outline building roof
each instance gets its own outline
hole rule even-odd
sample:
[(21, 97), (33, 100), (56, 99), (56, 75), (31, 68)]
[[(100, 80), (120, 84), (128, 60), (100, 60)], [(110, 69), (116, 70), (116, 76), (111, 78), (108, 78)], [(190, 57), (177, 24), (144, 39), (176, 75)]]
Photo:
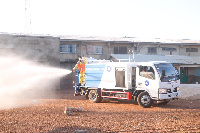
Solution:
[(76, 36), (70, 35), (72, 36), (59, 36), (62, 42), (62, 40), (65, 41), (63, 40), (72, 41), (81, 41), (98, 42), (111, 42), (128, 43), (151, 43), (162, 44), (160, 43), (165, 44), (170, 44), (187, 45), (200, 45), (200, 40), (181, 39), (169, 39), (153, 38), (146, 38), (130, 37), (108, 37), (92, 36), (86, 36), (88, 37), (80, 36)]
[(0, 32), (0, 35), (5, 35), (22, 36), (32, 36), (41, 38), (48, 37), (53, 37), (60, 38), (60, 41), (73, 41), (98, 42), (105, 42), (126, 43), (134, 43), (159, 44), (165, 44), (188, 45), (200, 45), (200, 40), (181, 39), (171, 39), (153, 38), (148, 38), (130, 37), (111, 37), (93, 36), (89, 36), (71, 35), (63, 35), (45, 34), (34, 34), (16, 33), (12, 33)]
[[(139, 62), (156, 61), (165, 61), (175, 64), (186, 64), (184, 65), (193, 64), (200, 64), (200, 57), (198, 56), (187, 56), (171, 55), (149, 55), (135, 54), (134, 56), (135, 62)], [(133, 60), (133, 56), (132, 54), (128, 55), (130, 54), (112, 54), (111, 56), (117, 60), (121, 62), (129, 61), (129, 57), (132, 62)]]
[(172, 39), (154, 38), (148, 38), (130, 37), (111, 37), (93, 36), (89, 36), (71, 35), (63, 35), (45, 34), (34, 34), (16, 33), (12, 33), (0, 32), (0, 35), (7, 35), (22, 36), (26, 36), (43, 37), (53, 37), (60, 38), (61, 41), (66, 41), (64, 40), (71, 41), (75, 41), (98, 42), (109, 42), (126, 43), (138, 43), (159, 44), (169, 44), (186, 45), (200, 45), (200, 40), (181, 39)]

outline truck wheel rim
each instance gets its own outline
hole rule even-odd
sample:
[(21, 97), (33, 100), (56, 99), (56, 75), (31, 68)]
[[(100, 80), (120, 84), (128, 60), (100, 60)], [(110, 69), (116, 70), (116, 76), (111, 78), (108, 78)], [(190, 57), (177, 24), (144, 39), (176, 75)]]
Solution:
[(147, 95), (145, 95), (141, 97), (141, 102), (145, 105), (149, 104), (150, 102), (150, 97)]
[(91, 98), (92, 100), (96, 99), (96, 94), (94, 93), (92, 93)]

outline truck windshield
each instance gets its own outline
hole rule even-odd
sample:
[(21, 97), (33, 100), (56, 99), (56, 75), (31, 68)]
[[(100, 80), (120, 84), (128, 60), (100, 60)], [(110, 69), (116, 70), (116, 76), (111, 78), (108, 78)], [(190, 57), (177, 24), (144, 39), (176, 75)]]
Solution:
[(155, 64), (155, 67), (160, 77), (161, 81), (161, 82), (165, 82), (174, 81), (178, 80), (178, 74), (176, 70), (172, 65), (173, 64), (169, 64), (164, 63), (160, 64)]

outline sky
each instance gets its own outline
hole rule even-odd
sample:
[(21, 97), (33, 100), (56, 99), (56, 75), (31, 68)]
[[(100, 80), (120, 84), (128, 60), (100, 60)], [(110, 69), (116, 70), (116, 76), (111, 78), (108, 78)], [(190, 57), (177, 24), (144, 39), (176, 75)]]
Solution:
[[(175, 39), (185, 39), (200, 40), (200, 0), (4, 0), (0, 0), (0, 32), (13, 33), (49, 34), (56, 35), (72, 35), (91, 36), (114, 37), (126, 37), (152, 38)], [(25, 12), (25, 2), (28, 1), (30, 4)]]

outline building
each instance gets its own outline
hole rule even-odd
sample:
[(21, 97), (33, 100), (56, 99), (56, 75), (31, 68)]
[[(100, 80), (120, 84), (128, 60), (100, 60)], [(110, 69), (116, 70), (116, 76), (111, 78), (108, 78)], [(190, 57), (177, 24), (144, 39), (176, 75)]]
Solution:
[[(200, 61), (199, 57), (200, 53), (200, 41), (188, 40), (189, 39), (177, 40), (162, 40), (158, 38), (156, 39), (140, 39), (132, 37), (116, 38), (87, 37), (73, 36), (61, 37), (60, 42), (60, 54), (61, 66), (72, 70), (74, 66), (77, 61), (78, 56), (91, 57), (97, 59), (104, 59), (108, 60), (112, 59), (114, 61), (120, 61), (124, 60), (128, 61), (132, 61), (131, 58), (134, 53), (135, 61), (154, 61), (158, 60), (171, 62), (177, 68), (181, 74), (181, 83), (188, 84), (200, 83)], [(73, 82), (69, 80), (73, 78), (68, 78), (67, 82), (68, 81)]]
[[(66, 69), (72, 70), (78, 60), (78, 56), (87, 57), (91, 57), (97, 59), (102, 59), (116, 61), (133, 61), (133, 56), (136, 61), (149, 61), (154, 60), (167, 61), (173, 63), (182, 75), (181, 79), (181, 83), (188, 84), (200, 83), (200, 61), (199, 57), (200, 53), (200, 41), (190, 40), (186, 39), (182, 40), (163, 40), (158, 38), (154, 39), (143, 39), (131, 37), (114, 38), (100, 37), (93, 37), (71, 36), (59, 36), (51, 37), (53, 36), (30, 35), (8, 34), (0, 34), (0, 54), (4, 56), (8, 56), (10, 54), (18, 55), (24, 58), (35, 62), (54, 67), (60, 67)], [(61, 79), (61, 88), (64, 89), (69, 87), (73, 87), (73, 81), (76, 80), (74, 73), (71, 73)]]

